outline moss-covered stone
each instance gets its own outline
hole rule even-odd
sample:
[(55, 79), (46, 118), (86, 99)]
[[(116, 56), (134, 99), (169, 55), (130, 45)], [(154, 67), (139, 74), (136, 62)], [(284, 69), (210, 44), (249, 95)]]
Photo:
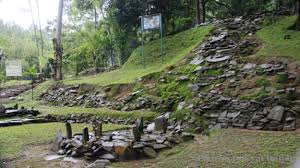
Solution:
[(288, 77), (289, 77), (288, 73), (282, 72), (284, 73), (279, 73), (276, 75), (276, 79), (277, 83), (285, 84), (288, 83)]

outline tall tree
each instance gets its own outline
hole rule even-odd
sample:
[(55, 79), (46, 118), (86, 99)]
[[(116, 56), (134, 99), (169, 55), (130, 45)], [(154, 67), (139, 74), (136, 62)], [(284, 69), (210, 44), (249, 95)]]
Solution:
[(62, 40), (62, 24), (63, 8), (64, 4), (63, 0), (59, 0), (58, 14), (57, 21), (57, 27), (56, 32), (57, 30), (57, 34), (56, 38), (53, 39), (53, 43), (55, 52), (56, 62), (56, 67), (54, 68), (55, 74), (54, 72), (55, 78), (53, 79), (57, 80), (61, 80), (63, 79), (62, 72), (62, 57), (63, 53)]
[(29, 0), (28, 1), (31, 13), (33, 27), (34, 29), (34, 34), (36, 42), (37, 49), (38, 55), (39, 58), (39, 45), (37, 35), (36, 24), (35, 26), (34, 16), (32, 8), (31, 1)]
[(197, 22), (196, 22), (198, 25), (205, 22), (205, 17), (206, 13), (205, 8), (205, 2), (206, 4), (205, 0), (196, 0), (196, 8)]
[[(36, 4), (38, 17), (39, 27), (40, 36), (41, 44), (41, 56), (44, 57), (44, 43), (42, 31), (41, 25), (40, 14), (39, 5), (38, 0), (35, 0)], [(40, 65), (40, 73), (42, 73), (42, 68)]]

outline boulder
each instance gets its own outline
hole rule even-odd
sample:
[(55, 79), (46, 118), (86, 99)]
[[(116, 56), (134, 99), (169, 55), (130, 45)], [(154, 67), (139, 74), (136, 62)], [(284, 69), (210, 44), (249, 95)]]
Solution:
[(284, 107), (280, 106), (276, 106), (272, 108), (268, 116), (266, 117), (269, 119), (279, 121), (279, 122), (283, 120), (285, 110)]
[(155, 150), (159, 150), (163, 149), (168, 148), (168, 146), (164, 144), (154, 144), (153, 147)]
[(157, 155), (156, 151), (152, 148), (148, 147), (144, 147), (143, 151), (146, 157), (147, 156), (149, 158), (156, 158), (157, 156)]
[(5, 113), (6, 109), (3, 105), (0, 105), (0, 115)]
[(112, 154), (108, 153), (104, 154), (98, 157), (101, 159), (112, 161), (114, 161), (116, 158), (117, 157)]
[(178, 82), (184, 81), (188, 81), (189, 80), (188, 76), (181, 76), (179, 77), (178, 77), (176, 81), (180, 81)]
[(162, 131), (166, 132), (168, 125), (167, 118), (166, 120), (165, 116), (160, 116), (154, 120), (155, 127), (155, 131)]
[(114, 144), (113, 142), (103, 142), (102, 145), (104, 150), (108, 151), (109, 152), (113, 150)]
[(59, 130), (56, 135), (51, 147), (51, 150), (55, 152), (61, 149), (61, 142), (63, 141), (63, 137), (62, 132), (63, 131)]
[(210, 56), (206, 58), (206, 61), (212, 63), (222, 62), (227, 60), (231, 58), (231, 56), (229, 55), (225, 55), (227, 56)]
[(148, 124), (146, 130), (146, 131), (151, 132), (155, 131), (155, 123), (150, 123), (152, 124)]

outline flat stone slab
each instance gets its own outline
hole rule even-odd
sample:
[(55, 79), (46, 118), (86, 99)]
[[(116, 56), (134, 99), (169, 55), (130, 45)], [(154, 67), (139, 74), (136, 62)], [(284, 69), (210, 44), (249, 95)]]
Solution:
[(280, 106), (276, 106), (272, 108), (267, 118), (272, 120), (281, 121), (282, 121), (284, 115), (284, 111), (285, 111), (284, 107)]
[(59, 159), (65, 157), (61, 155), (48, 155), (44, 157), (45, 160), (50, 161)]
[(231, 58), (231, 56), (229, 55), (225, 56), (210, 56), (206, 58), (206, 61), (212, 63), (222, 62), (227, 60)]

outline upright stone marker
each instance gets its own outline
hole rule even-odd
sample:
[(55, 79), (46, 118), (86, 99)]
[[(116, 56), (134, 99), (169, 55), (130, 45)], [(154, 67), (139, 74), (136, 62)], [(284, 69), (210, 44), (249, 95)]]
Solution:
[(138, 142), (140, 141), (141, 137), (141, 133), (138, 128), (139, 127), (135, 126), (132, 128), (132, 132), (134, 136), (135, 141)]
[(164, 131), (162, 132), (166, 133), (168, 125), (168, 123), (167, 119), (163, 116), (160, 116), (154, 120), (155, 126), (155, 130), (158, 131)]
[(68, 121), (66, 124), (66, 138), (68, 139), (72, 139), (72, 130), (71, 125)]
[(83, 130), (83, 142), (85, 143), (89, 141), (89, 136), (88, 127), (85, 127)]
[(98, 127), (99, 131), (99, 135), (101, 138), (102, 134), (102, 122), (100, 122)]
[(144, 119), (142, 116), (141, 118), (137, 120), (136, 126), (137, 126), (139, 131), (141, 132), (139, 133), (143, 133), (144, 125)]
[(93, 126), (94, 133), (96, 138), (99, 139), (102, 135), (102, 122), (95, 122)]

